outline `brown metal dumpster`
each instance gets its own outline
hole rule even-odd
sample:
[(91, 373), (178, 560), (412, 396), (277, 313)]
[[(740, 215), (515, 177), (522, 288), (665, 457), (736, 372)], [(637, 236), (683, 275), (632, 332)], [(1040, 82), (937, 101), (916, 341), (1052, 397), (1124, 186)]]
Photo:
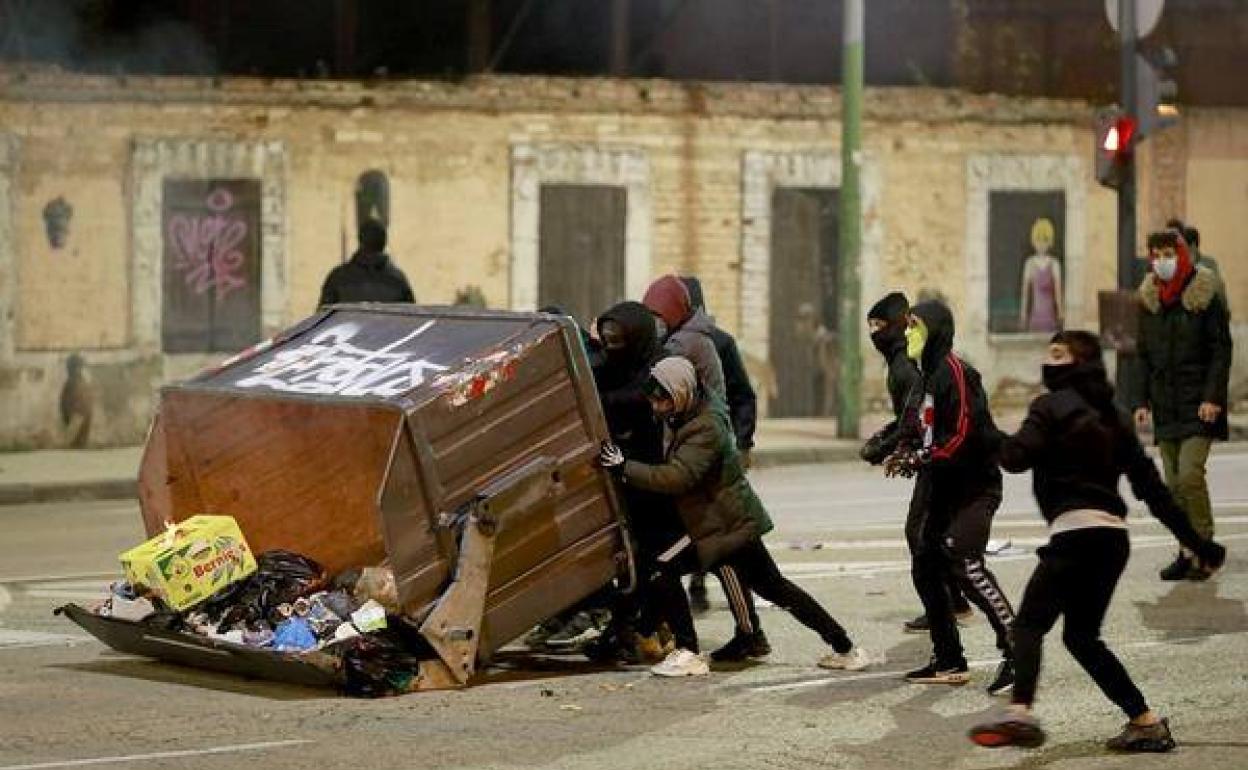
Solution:
[(286, 548), (314, 558), (330, 572), (388, 561), (395, 575), (402, 611), (438, 654), (421, 671), (421, 688), (464, 685), (480, 662), (530, 627), (583, 599), (620, 575), (629, 583), (632, 567), (622, 512), (609, 478), (593, 464), (599, 443), (608, 436), (579, 332), (568, 319), (547, 315), (367, 304), (335, 306), (195, 379), (163, 388), (139, 474), (140, 503), (148, 535), (198, 513), (227, 514), (236, 518), (254, 552)]

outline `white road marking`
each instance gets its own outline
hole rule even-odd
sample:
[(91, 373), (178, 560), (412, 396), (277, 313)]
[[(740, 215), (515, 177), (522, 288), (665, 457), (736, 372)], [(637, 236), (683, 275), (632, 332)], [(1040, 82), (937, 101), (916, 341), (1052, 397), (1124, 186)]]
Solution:
[(260, 743), (240, 744), (200, 749), (106, 757), (28, 764), (0, 766), (0, 770), (49, 770), (53, 768), (63, 768), (105, 764), (153, 760), (265, 750), (290, 747), (312, 743), (310, 740), (287, 740)]
[[(764, 693), (781, 692), (806, 689), (834, 684), (902, 677), (908, 672), (904, 670), (891, 670), (869, 672), (840, 677), (833, 675), (778, 684), (757, 686), (746, 688), (750, 692)], [(1196, 636), (1163, 640), (1149, 640), (1119, 644), (1110, 644), (1111, 649), (1144, 649), (1184, 645), (1205, 640), (1210, 636)], [(970, 669), (993, 668), (1000, 664), (1001, 658), (967, 661)], [(1224, 634), (1214, 634), (1211, 636), (1240, 636), (1248, 633), (1241, 631)]]
[(80, 635), (71, 635), (0, 628), (0, 651), (38, 647), (55, 646), (63, 646), (89, 640), (91, 637)]

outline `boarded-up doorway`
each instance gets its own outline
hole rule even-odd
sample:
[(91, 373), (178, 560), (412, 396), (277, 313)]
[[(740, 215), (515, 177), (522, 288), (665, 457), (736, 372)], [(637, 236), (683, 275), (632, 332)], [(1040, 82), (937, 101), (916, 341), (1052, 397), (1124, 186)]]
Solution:
[(162, 348), (167, 353), (234, 352), (248, 347), (260, 340), (261, 262), (261, 186), (256, 180), (165, 180), (163, 187), (163, 245)]
[(558, 305), (584, 325), (590, 323), (595, 316), (624, 298), (627, 201), (627, 192), (624, 186), (594, 185), (542, 184), (540, 199), (538, 306)]
[(829, 188), (777, 188), (773, 191), (771, 234), (769, 356), (778, 385), (768, 405), (769, 417), (814, 417), (835, 415), (837, 310), (838, 190)]

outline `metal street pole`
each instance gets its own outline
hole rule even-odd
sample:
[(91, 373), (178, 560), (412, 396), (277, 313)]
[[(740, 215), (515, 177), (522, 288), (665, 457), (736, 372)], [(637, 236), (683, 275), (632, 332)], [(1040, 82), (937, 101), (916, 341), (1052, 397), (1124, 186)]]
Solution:
[[(1136, 243), (1136, 168), (1134, 156), (1135, 137), (1133, 136), (1123, 179), (1118, 195), (1118, 289), (1132, 289), (1135, 275)], [(1123, 112), (1138, 121), (1137, 89), (1135, 44), (1136, 40), (1136, 0), (1120, 0), (1118, 4), (1120, 47), (1120, 94)]]
[(864, 0), (843, 0), (843, 53), (841, 87), (842, 94), (841, 181), (839, 204), (838, 282), (839, 286), (838, 346), (839, 384), (838, 415), (838, 436), (842, 438), (858, 438), (861, 405), (861, 386), (862, 366), (860, 345), (861, 325), (860, 311), (861, 205), (860, 192), (861, 140), (861, 113), (863, 88)]
[[(1119, 290), (1131, 290), (1135, 281), (1136, 241), (1136, 168), (1134, 154), (1135, 138), (1134, 131), (1127, 149), (1127, 158), (1121, 183), (1118, 189), (1117, 210), (1118, 247), (1117, 284)], [(1122, 111), (1129, 117), (1138, 121), (1136, 90), (1136, 0), (1118, 0), (1118, 28), (1120, 39), (1120, 94)], [(1116, 357), (1115, 384), (1121, 402), (1130, 403), (1137, 363), (1133, 354), (1120, 351)]]

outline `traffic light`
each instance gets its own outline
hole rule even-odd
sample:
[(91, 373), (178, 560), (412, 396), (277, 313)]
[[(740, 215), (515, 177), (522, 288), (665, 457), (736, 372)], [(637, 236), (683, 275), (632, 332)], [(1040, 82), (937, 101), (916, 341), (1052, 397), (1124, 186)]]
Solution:
[(1104, 186), (1116, 189), (1120, 187), (1131, 164), (1137, 129), (1137, 120), (1118, 109), (1107, 109), (1099, 112), (1097, 116), (1095, 153), (1096, 159), (1096, 174), (1098, 182)]
[(1142, 139), (1176, 122), (1179, 114), (1176, 102), (1177, 86), (1173, 78), (1178, 59), (1170, 48), (1162, 48), (1152, 51), (1136, 54), (1136, 93), (1138, 124), (1136, 135), (1138, 139)]

